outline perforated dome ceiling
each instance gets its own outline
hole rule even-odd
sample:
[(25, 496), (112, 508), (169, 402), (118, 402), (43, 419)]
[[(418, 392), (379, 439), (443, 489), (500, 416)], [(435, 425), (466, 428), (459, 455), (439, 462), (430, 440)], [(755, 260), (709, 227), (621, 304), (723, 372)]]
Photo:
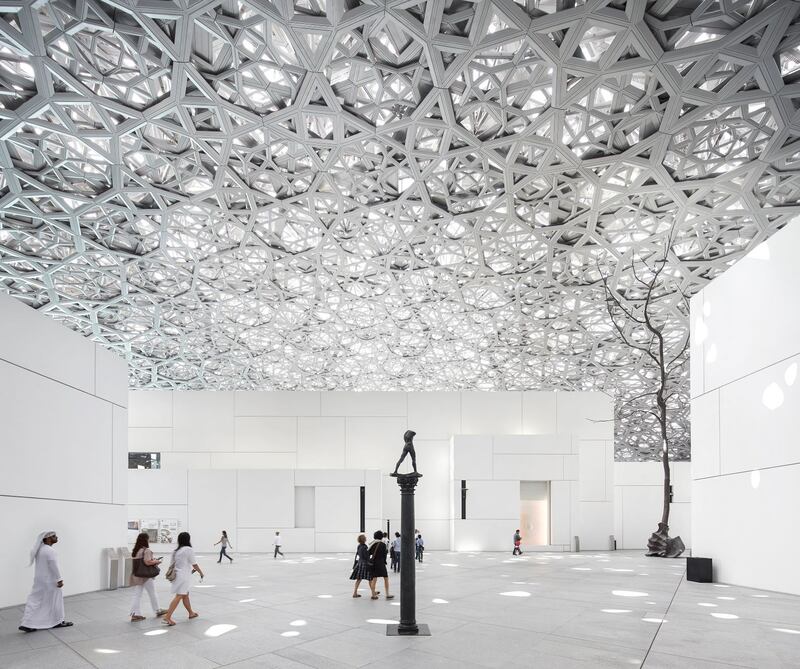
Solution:
[[(601, 271), (623, 289), (633, 283), (629, 265), (657, 259), (671, 233), (664, 297), (654, 309), (679, 340), (689, 326), (677, 288), (690, 295), (798, 212), (800, 34), (797, 2), (643, 2), (493, 1), (358, 2), (59, 0), (0, 4), (0, 283), (5, 291), (128, 357), (133, 387), (241, 389), (419, 390), (602, 389), (620, 399), (649, 391), (653, 370), (616, 339), (605, 309)], [(639, 416), (617, 423), (618, 459), (658, 458), (660, 440)], [(675, 458), (688, 458), (686, 368), (673, 420)]]

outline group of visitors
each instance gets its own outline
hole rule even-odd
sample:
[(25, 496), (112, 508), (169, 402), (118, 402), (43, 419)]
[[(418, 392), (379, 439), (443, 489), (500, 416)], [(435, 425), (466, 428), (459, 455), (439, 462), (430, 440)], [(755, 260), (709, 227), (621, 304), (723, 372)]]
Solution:
[[(400, 571), (401, 543), (401, 536), (399, 532), (395, 532), (395, 537), (390, 544), (390, 563), (392, 570), (396, 573)], [(420, 562), (423, 562), (424, 541), (421, 534), (418, 530), (415, 530), (415, 537), (414, 541), (415, 549), (415, 559)]]
[(384, 581), (385, 599), (393, 599), (394, 595), (389, 593), (389, 580), (386, 562), (388, 551), (387, 547), (388, 535), (379, 530), (374, 532), (372, 540), (368, 545), (366, 535), (362, 534), (358, 535), (356, 552), (350, 579), (355, 581), (352, 597), (357, 598), (362, 596), (357, 592), (362, 581), (368, 581), (372, 600), (379, 599), (380, 591), (376, 590), (377, 580), (382, 577)]

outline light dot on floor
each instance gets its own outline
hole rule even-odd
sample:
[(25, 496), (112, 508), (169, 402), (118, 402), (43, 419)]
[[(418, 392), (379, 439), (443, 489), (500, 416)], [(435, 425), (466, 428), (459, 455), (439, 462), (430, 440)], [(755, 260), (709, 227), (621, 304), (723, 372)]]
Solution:
[(157, 636), (168, 633), (166, 629), (155, 629), (157, 630), (152, 630), (144, 633), (145, 636)]
[(253, 586), (245, 585), (238, 585), (240, 586), (235, 586), (236, 589), (251, 589), (252, 587)]
[(460, 566), (458, 564), (450, 563), (441, 563), (441, 566), (450, 567), (456, 567)]
[(400, 603), (398, 602), (391, 602), (390, 605), (393, 606), (400, 606)]
[(757, 594), (752, 596), (755, 598), (767, 598), (770, 596), (761, 594)]
[(789, 629), (785, 628), (773, 628), (773, 630), (779, 632), (783, 633), (790, 634), (800, 635), (800, 630)]
[(247, 599), (239, 600), (240, 603), (247, 603), (251, 602), (256, 601), (255, 598), (249, 598)]
[(290, 626), (298, 627), (307, 625), (307, 622), (304, 620), (295, 620), (291, 622), (290, 621)]
[(717, 613), (715, 612), (710, 614), (712, 616), (716, 618), (723, 619), (736, 619), (740, 618), (737, 615), (725, 613)]
[(121, 651), (113, 649), (101, 648), (97, 648), (93, 650), (96, 651), (94, 652), (101, 654), (117, 654), (121, 652)]
[(367, 619), (366, 621), (367, 623), (376, 624), (398, 624), (399, 620), (381, 619)]
[(590, 571), (593, 569), (586, 567), (573, 567), (572, 570), (583, 571)]
[(498, 593), (502, 596), (513, 597), (530, 597), (531, 593), (524, 591), (509, 591), (507, 592)]
[(605, 613), (615, 614), (624, 613), (631, 613), (632, 611), (633, 610), (615, 609), (602, 609), (601, 611)]
[(719, 605), (712, 603), (705, 602), (702, 602), (698, 603), (698, 606), (705, 607), (716, 607)]
[(332, 595), (326, 594), (323, 594), (316, 596), (321, 599), (327, 599), (332, 598)]
[(216, 587), (215, 585), (199, 584), (195, 585), (194, 585), (191, 587), (198, 588), (212, 588)]
[(736, 597), (718, 596), (717, 599), (722, 600), (731, 601), (735, 601)]
[(439, 604), (447, 604), (449, 603), (448, 600), (438, 598), (434, 598), (432, 601), (432, 603)]
[(281, 633), (282, 638), (283, 637), (295, 637), (300, 635), (300, 632), (296, 631), (288, 631)]
[(644, 597), (648, 596), (648, 593), (636, 591), (622, 590), (613, 590), (612, 593), (613, 595), (623, 597)]
[(205, 636), (215, 638), (223, 635), (237, 628), (237, 625), (227, 624), (216, 624), (218, 625), (213, 625), (207, 629), (204, 633)]
[(641, 620), (645, 622), (656, 623), (664, 623), (668, 622), (666, 619), (654, 617), (646, 617)]

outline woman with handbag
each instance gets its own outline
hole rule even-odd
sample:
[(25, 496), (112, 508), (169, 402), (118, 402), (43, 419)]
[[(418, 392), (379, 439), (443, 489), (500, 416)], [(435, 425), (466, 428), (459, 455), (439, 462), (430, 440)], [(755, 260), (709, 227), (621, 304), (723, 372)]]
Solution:
[(162, 558), (154, 558), (153, 554), (149, 547), (149, 536), (145, 531), (138, 535), (132, 553), (133, 565), (130, 583), (133, 589), (133, 598), (131, 608), (131, 622), (141, 621), (145, 619), (141, 612), (141, 602), (143, 591), (147, 592), (152, 607), (157, 617), (164, 615), (167, 610), (159, 608), (155, 591), (154, 579), (160, 572), (159, 565)]
[(176, 624), (171, 618), (181, 600), (188, 613), (188, 619), (198, 618), (198, 613), (192, 610), (189, 594), (191, 583), (191, 575), (195, 572), (199, 573), (202, 581), (204, 573), (197, 563), (191, 545), (189, 532), (181, 532), (178, 536), (178, 547), (173, 554), (172, 562), (165, 576), (172, 582), (171, 591), (174, 596), (162, 623), (171, 626)]
[(354, 599), (362, 596), (358, 592), (359, 586), (362, 580), (370, 581), (371, 577), (369, 566), (369, 556), (366, 544), (366, 535), (360, 534), (357, 539), (358, 543), (352, 571), (350, 579), (355, 581), (353, 595)]

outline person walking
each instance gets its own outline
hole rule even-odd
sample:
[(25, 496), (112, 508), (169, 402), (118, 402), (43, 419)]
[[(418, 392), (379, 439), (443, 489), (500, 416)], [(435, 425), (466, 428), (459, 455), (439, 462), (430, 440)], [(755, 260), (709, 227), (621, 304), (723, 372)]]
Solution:
[(399, 532), (395, 532), (395, 538), (392, 542), (391, 546), (393, 555), (391, 562), (392, 569), (395, 573), (399, 572), (400, 567), (401, 551), (401, 536)]
[(374, 540), (369, 544), (368, 551), (371, 566), (370, 573), (370, 581), (371, 599), (378, 599), (379, 592), (375, 589), (378, 577), (383, 577), (385, 588), (385, 599), (392, 599), (395, 597), (389, 594), (389, 580), (386, 566), (387, 548), (386, 544), (383, 540), (383, 532), (379, 530), (373, 534)]
[(424, 542), (422, 535), (418, 534), (415, 541), (415, 545), (416, 553), (415, 558), (421, 563), (423, 562)]
[(217, 564), (221, 563), (223, 556), (229, 559), (230, 563), (232, 563), (234, 559), (227, 554), (227, 548), (232, 548), (226, 531), (222, 529), (222, 535), (219, 541), (214, 544), (214, 546), (221, 545), (219, 557)]
[(357, 547), (352, 571), (350, 576), (350, 580), (355, 580), (354, 588), (352, 598), (358, 598), (362, 596), (358, 592), (359, 586), (362, 580), (370, 581), (371, 577), (369, 562), (369, 555), (366, 543), (366, 535), (360, 534), (357, 539)]
[(138, 535), (134, 546), (132, 550), (133, 568), (130, 581), (133, 591), (133, 596), (131, 606), (131, 622), (137, 622), (145, 619), (141, 611), (142, 592), (147, 592), (151, 606), (157, 618), (167, 614), (167, 609), (161, 609), (158, 605), (155, 589), (154, 579), (159, 572), (155, 569), (152, 576), (141, 575), (142, 567), (157, 567), (161, 562), (161, 558), (155, 558), (149, 546), (149, 536), (145, 531)]
[(274, 560), (279, 555), (284, 556), (283, 552), (280, 550), (282, 545), (282, 540), (280, 536), (280, 532), (276, 530), (274, 541)]
[(189, 532), (181, 532), (178, 536), (178, 547), (173, 554), (171, 569), (174, 569), (174, 579), (172, 583), (171, 591), (174, 596), (162, 623), (173, 627), (176, 623), (171, 617), (181, 601), (188, 612), (188, 619), (196, 618), (199, 614), (192, 609), (189, 594), (191, 583), (191, 575), (195, 572), (199, 573), (202, 581), (204, 577), (204, 573), (197, 563), (192, 549), (190, 536)]
[(43, 629), (70, 627), (73, 623), (65, 620), (63, 594), (64, 583), (59, 570), (56, 551), (52, 546), (59, 541), (55, 531), (44, 531), (39, 534), (30, 552), (29, 566), (35, 564), (33, 587), (27, 599), (19, 630), (28, 633)]
[(515, 532), (513, 539), (514, 545), (514, 549), (511, 555), (522, 555), (522, 552), (520, 548), (521, 542), (521, 536), (520, 531), (518, 528)]

